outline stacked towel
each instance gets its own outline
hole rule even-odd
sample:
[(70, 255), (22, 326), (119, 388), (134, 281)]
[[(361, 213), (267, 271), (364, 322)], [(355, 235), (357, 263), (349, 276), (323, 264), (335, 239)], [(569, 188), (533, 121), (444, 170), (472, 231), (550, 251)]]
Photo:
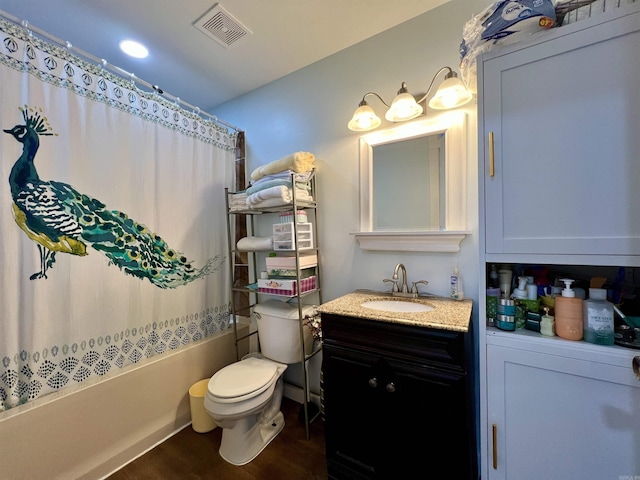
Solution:
[[(248, 196), (246, 202), (249, 207), (256, 208), (267, 206), (285, 205), (293, 202), (293, 193), (291, 188), (282, 185), (280, 186), (275, 186), (258, 191)], [(308, 191), (304, 189), (296, 188), (295, 193), (297, 202), (313, 202), (313, 198)], [(264, 202), (270, 200), (269, 204), (264, 204)], [(270, 203), (275, 201), (278, 203)]]
[(259, 167), (254, 170), (251, 174), (251, 179), (255, 181), (267, 175), (283, 172), (289, 170), (300, 173), (309, 171), (313, 169), (315, 160), (315, 156), (309, 152), (296, 152), (280, 159)]
[(240, 193), (236, 193), (229, 196), (229, 207), (230, 211), (234, 211), (245, 210), (247, 207), (247, 199), (248, 195), (245, 191)]
[(263, 183), (270, 181), (279, 179), (284, 180), (290, 181), (292, 174), (295, 182), (308, 182), (312, 175), (313, 171), (309, 170), (304, 172), (296, 172), (292, 170), (285, 170), (280, 172), (269, 174), (251, 182), (251, 186), (257, 186)]

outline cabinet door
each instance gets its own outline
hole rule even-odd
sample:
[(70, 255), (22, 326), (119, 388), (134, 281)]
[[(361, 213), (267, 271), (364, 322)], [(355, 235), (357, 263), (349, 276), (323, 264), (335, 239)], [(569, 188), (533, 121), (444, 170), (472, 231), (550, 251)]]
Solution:
[(488, 397), (488, 478), (510, 480), (563, 480), (570, 479), (593, 480), (635, 478), (640, 475), (640, 383), (632, 373), (630, 354), (628, 368), (596, 362), (493, 345), (487, 346)]
[(406, 478), (437, 478), (437, 473), (444, 469), (451, 478), (462, 479), (473, 478), (471, 456), (475, 454), (470, 447), (473, 443), (465, 374), (432, 368), (373, 353), (325, 345), (323, 351), (323, 379), (326, 441), (329, 471), (332, 478), (344, 479), (365, 478), (387, 479)]
[[(479, 67), (480, 116), (484, 163), (484, 191), (487, 253), (638, 255), (640, 251), (640, 98), (637, 91), (640, 74), (640, 11), (609, 21), (578, 23), (546, 32), (548, 38), (529, 46), (486, 56)], [(494, 139), (494, 176), (490, 175), (490, 134)]]

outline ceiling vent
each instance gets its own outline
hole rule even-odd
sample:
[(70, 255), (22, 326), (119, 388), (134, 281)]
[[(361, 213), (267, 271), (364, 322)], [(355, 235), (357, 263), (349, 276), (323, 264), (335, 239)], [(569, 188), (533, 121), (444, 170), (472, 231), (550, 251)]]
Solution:
[(216, 4), (193, 24), (196, 28), (226, 48), (238, 42), (253, 33), (218, 3)]

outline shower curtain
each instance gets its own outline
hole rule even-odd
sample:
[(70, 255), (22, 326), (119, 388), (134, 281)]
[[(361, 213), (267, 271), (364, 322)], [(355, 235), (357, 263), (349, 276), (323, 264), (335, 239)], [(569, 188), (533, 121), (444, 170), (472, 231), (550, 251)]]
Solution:
[(122, 372), (127, 367), (176, 350), (229, 328), (229, 289), (224, 188), (233, 186), (235, 145), (237, 133), (159, 96), (136, 87), (135, 79), (115, 75), (108, 70), (38, 36), (23, 27), (0, 17), (0, 294), (0, 412), (55, 392), (61, 395)]

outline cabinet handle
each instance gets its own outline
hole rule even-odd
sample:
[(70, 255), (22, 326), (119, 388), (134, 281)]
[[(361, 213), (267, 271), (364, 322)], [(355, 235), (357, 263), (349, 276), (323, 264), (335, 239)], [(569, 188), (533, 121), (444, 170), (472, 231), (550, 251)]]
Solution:
[(493, 423), (492, 427), (492, 431), (493, 439), (492, 437), (493, 449), (493, 469), (497, 469), (497, 425)]
[(395, 391), (395, 384), (392, 382), (391, 382), (387, 384), (386, 387), (387, 392), (392, 393), (396, 392)]
[(494, 141), (494, 132), (489, 132), (489, 173), (490, 177), (494, 177), (495, 170)]
[(634, 373), (637, 379), (640, 380), (640, 356), (635, 356), (632, 361), (632, 365)]
[(369, 379), (368, 383), (370, 387), (375, 388), (377, 387), (378, 383), (377, 378), (373, 377), (374, 378)]

